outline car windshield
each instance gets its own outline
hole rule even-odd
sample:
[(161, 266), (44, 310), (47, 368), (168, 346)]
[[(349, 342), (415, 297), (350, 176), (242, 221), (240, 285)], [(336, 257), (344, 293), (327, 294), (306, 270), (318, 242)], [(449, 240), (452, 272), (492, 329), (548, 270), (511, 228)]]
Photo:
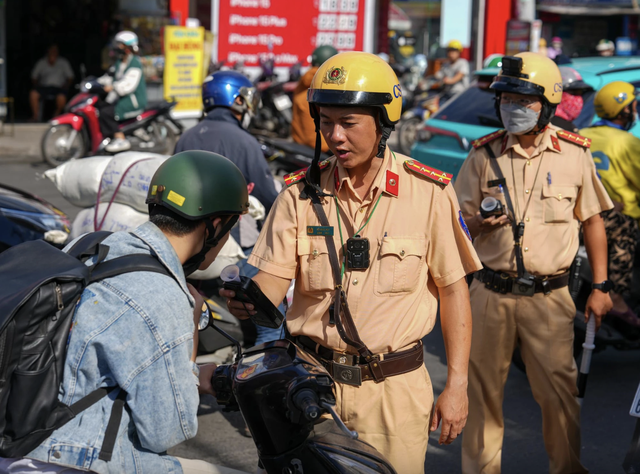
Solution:
[(452, 122), (491, 127), (501, 127), (501, 124), (497, 118), (494, 103), (495, 92), (489, 89), (493, 77), (485, 76), (480, 76), (469, 88), (452, 99), (435, 114), (433, 118)]

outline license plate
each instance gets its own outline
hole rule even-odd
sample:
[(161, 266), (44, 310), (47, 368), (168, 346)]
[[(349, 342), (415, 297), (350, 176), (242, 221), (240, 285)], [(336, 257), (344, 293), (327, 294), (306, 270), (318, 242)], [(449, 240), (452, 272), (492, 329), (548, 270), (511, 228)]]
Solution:
[(635, 397), (630, 410), (629, 414), (634, 417), (640, 418), (640, 384), (636, 392)]
[(292, 107), (292, 102), (290, 98), (286, 95), (281, 95), (274, 98), (274, 104), (276, 108), (280, 111), (287, 109)]

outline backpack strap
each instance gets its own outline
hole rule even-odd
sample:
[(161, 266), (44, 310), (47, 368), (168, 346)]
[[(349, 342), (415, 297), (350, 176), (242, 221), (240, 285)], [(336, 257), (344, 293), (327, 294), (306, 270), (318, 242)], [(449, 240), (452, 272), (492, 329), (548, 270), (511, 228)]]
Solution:
[(150, 255), (138, 254), (133, 254), (115, 258), (95, 265), (92, 269), (89, 283), (91, 283), (107, 278), (126, 273), (141, 271), (160, 273), (168, 276), (174, 279), (174, 277), (169, 271), (157, 258)]
[(75, 258), (81, 259), (84, 257), (90, 257), (99, 253), (99, 249), (101, 242), (105, 240), (112, 233), (107, 231), (101, 231), (97, 232), (94, 232), (87, 234), (82, 237), (71, 247), (67, 253)]

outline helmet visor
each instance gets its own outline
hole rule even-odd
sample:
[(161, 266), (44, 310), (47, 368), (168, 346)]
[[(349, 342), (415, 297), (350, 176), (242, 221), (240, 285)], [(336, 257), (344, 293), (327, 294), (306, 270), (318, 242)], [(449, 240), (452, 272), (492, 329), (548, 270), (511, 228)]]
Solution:
[(351, 106), (383, 106), (391, 103), (393, 99), (391, 93), (377, 92), (353, 91), (327, 90), (316, 89), (309, 89), (307, 98), (309, 103), (320, 105)]
[(543, 86), (509, 76), (496, 76), (493, 83), (491, 84), (490, 89), (502, 92), (507, 92), (526, 95), (544, 96), (545, 89)]
[(239, 91), (240, 96), (244, 99), (251, 113), (255, 113), (257, 111), (260, 101), (260, 97), (258, 92), (256, 88), (252, 87), (240, 87)]

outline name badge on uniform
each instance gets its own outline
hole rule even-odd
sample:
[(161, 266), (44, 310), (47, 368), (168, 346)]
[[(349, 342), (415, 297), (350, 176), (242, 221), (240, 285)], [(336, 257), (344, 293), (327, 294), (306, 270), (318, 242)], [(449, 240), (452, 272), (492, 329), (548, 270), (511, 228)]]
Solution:
[(312, 236), (334, 236), (334, 228), (331, 226), (307, 226), (307, 235)]

